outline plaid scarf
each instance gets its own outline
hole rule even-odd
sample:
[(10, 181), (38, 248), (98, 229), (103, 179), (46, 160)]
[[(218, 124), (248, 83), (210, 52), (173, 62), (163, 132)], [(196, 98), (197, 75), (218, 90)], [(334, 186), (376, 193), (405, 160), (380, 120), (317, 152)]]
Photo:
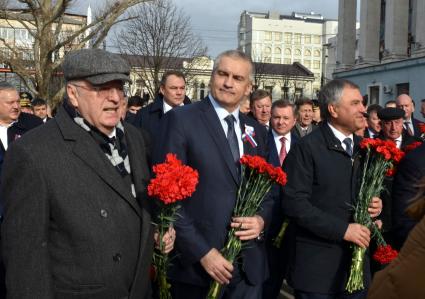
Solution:
[[(100, 147), (110, 162), (120, 174), (124, 180), (130, 183), (132, 195), (136, 197), (135, 188), (131, 176), (131, 171), (124, 132), (124, 128), (121, 122), (118, 123), (115, 128), (116, 136), (110, 137), (101, 132), (95, 127), (82, 118), (76, 110), (68, 106), (66, 109), (76, 124), (89, 133)], [(75, 110), (70, 112), (69, 109)]]

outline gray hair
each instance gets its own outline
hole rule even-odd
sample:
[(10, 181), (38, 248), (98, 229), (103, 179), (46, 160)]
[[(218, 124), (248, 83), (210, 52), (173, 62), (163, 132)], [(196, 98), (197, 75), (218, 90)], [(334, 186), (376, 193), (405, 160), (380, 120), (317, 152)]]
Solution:
[(239, 50), (228, 50), (224, 52), (223, 52), (217, 56), (218, 57), (214, 60), (214, 64), (212, 72), (214, 74), (216, 71), (223, 57), (237, 58), (249, 63), (250, 67), (249, 79), (252, 81), (254, 80), (254, 66), (251, 57), (249, 56), (245, 53)]
[(334, 79), (326, 84), (321, 90), (319, 94), (319, 102), (321, 110), (321, 113), (325, 119), (329, 120), (330, 116), (328, 109), (328, 104), (334, 104), (338, 103), (341, 99), (344, 88), (360, 89), (358, 85), (348, 80), (344, 79)]
[(13, 90), (17, 91), (17, 88), (13, 85), (10, 83), (6, 81), (0, 81), (0, 90)]

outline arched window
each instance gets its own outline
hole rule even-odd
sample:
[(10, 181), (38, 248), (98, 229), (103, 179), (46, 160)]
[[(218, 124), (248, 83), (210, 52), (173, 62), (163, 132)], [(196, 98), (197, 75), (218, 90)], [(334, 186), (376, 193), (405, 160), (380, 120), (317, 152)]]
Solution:
[(315, 57), (320, 57), (320, 51), (316, 49), (317, 50), (313, 50), (315, 51), (313, 52)]
[(281, 50), (279, 47), (275, 48), (274, 54), (275, 53), (277, 55), (281, 55)]
[(271, 54), (271, 48), (270, 47), (266, 47), (264, 52), (267, 54)]
[(311, 51), (309, 49), (305, 49), (304, 54), (304, 56), (311, 56)]
[(285, 51), (285, 55), (291, 55), (291, 49), (290, 48), (286, 48)]
[(297, 56), (301, 56), (301, 50), (300, 49), (296, 49), (294, 53), (296, 57)]

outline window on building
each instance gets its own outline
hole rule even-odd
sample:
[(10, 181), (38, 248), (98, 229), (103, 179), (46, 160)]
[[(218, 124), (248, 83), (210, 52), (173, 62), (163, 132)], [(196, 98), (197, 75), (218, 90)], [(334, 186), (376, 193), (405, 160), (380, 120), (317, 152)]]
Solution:
[(271, 41), (272, 39), (272, 37), (271, 32), (266, 31), (265, 34), (265, 40)]
[(295, 99), (298, 99), (302, 97), (303, 95), (303, 88), (295, 88), (295, 92), (294, 95)]
[(311, 68), (311, 61), (309, 60), (304, 60), (303, 63), (304, 66), (309, 69)]
[(321, 36), (319, 35), (313, 35), (313, 43), (316, 44), (321, 44)]
[(271, 57), (265, 57), (264, 60), (265, 63), (271, 63)]
[(396, 84), (396, 86), (397, 96), (401, 94), (409, 94), (409, 90), (410, 88), (409, 83), (398, 83), (400, 84)]
[(296, 57), (297, 56), (301, 56), (301, 50), (299, 49), (295, 49), (294, 53)]
[(201, 83), (199, 89), (199, 97), (197, 98), (202, 99), (206, 96), (207, 93), (207, 90), (205, 84), (203, 83)]
[(284, 36), (284, 42), (287, 43), (291, 44), (292, 42), (292, 33), (285, 33)]
[(283, 63), (286, 64), (292, 64), (291, 59), (289, 58), (284, 58)]
[(304, 56), (311, 56), (311, 50), (307, 49), (305, 49), (304, 54)]
[(313, 60), (313, 69), (320, 69), (320, 61), (315, 60), (314, 62)]
[(304, 43), (307, 44), (311, 44), (311, 35), (305, 35), (304, 38)]
[(290, 48), (286, 48), (285, 51), (286, 52), (283, 54), (288, 55), (290, 56), (291, 54), (291, 49)]
[(271, 48), (270, 47), (266, 47), (264, 50), (264, 53), (268, 56), (270, 56), (271, 52)]
[(281, 41), (282, 39), (282, 33), (280, 32), (275, 32), (274, 35), (274, 40), (277, 41)]
[(313, 54), (314, 52), (314, 57), (320, 57), (320, 50), (316, 50), (318, 49), (314, 50), (314, 51)]
[(269, 92), (271, 94), (272, 94), (273, 86), (265, 86), (264, 89), (265, 90)]
[(281, 62), (281, 58), (274, 58), (274, 63), (280, 64)]
[(294, 43), (297, 44), (301, 44), (301, 34), (295, 34), (294, 37)]
[(280, 48), (278, 47), (276, 47), (274, 51), (275, 54), (277, 55), (281, 55), (281, 51), (282, 52)]

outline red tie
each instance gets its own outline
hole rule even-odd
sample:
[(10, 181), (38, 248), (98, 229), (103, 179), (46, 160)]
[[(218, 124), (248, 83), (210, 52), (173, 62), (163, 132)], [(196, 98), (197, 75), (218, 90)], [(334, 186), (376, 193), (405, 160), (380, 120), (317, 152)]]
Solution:
[(286, 149), (286, 145), (285, 143), (286, 139), (285, 137), (281, 137), (280, 139), (281, 145), (281, 147), (279, 155), (280, 165), (282, 165), (284, 160), (285, 160), (287, 154)]

